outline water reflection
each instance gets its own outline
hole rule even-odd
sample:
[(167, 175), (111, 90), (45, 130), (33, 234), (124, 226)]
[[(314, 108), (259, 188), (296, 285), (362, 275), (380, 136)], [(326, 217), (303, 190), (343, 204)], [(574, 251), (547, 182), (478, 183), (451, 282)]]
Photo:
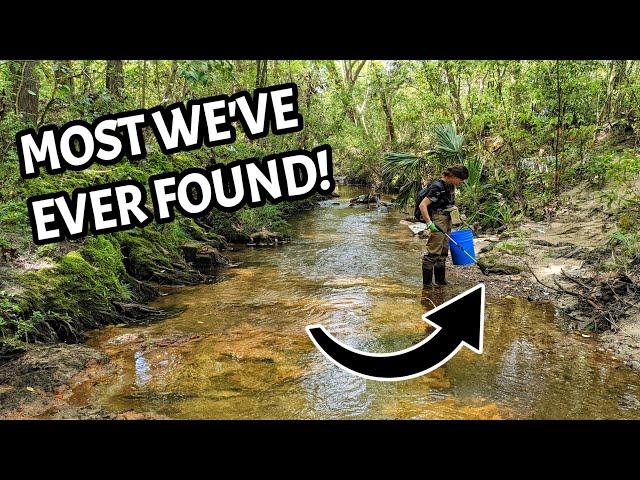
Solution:
[(520, 402), (523, 408), (531, 408), (541, 391), (544, 390), (544, 378), (540, 378), (535, 370), (529, 366), (535, 365), (542, 360), (535, 346), (526, 337), (520, 337), (513, 340), (508, 348), (503, 355), (499, 364), (501, 368), (496, 376), (496, 383), (499, 387), (501, 391), (499, 396), (509, 396)]
[(135, 384), (138, 386), (143, 386), (149, 381), (150, 377), (149, 373), (150, 369), (149, 365), (145, 358), (143, 352), (137, 351), (134, 356), (135, 360)]

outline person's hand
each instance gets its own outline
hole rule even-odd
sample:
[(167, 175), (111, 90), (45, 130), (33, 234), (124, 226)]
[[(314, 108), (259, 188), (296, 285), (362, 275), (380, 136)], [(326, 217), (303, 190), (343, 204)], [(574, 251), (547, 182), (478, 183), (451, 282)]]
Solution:
[(427, 228), (429, 228), (431, 232), (437, 232), (439, 231), (437, 227), (434, 223), (435, 222), (431, 221), (427, 224)]

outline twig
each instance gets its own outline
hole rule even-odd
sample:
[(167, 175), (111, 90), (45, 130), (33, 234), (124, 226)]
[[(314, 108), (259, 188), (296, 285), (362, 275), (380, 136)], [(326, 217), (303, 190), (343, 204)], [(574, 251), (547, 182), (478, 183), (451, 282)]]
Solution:
[(599, 310), (603, 308), (602, 307), (591, 300), (592, 299), (587, 298), (586, 301), (586, 302), (594, 308)]
[(591, 291), (591, 288), (589, 287), (580, 280), (575, 277), (572, 276), (565, 272), (564, 269), (561, 269), (561, 272), (565, 277), (581, 286), (587, 290)]
[(524, 262), (527, 267), (538, 283), (551, 290), (555, 291), (559, 293), (563, 293), (563, 291), (547, 285), (542, 282), (536, 275), (530, 265), (526, 262)]
[(611, 286), (607, 280), (607, 285), (610, 289), (613, 294), (618, 301), (632, 308), (635, 308), (639, 305), (636, 303), (631, 303), (620, 297)]
[(428, 297), (425, 297), (425, 299), (429, 301), (433, 306), (434, 310), (436, 307), (436, 306), (434, 302)]
[(559, 282), (553, 276), (553, 280), (555, 284), (559, 287), (561, 292), (574, 296), (581, 298), (585, 298), (584, 295), (574, 292), (567, 290), (559, 284)]

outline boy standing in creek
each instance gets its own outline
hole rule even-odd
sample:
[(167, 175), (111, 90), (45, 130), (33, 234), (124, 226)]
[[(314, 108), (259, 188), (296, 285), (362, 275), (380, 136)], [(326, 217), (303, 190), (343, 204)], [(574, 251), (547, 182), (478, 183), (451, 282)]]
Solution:
[(431, 182), (418, 193), (414, 214), (416, 220), (425, 222), (430, 231), (427, 243), (427, 252), (423, 253), (422, 262), (423, 286), (433, 285), (434, 276), (436, 285), (447, 285), (445, 264), (449, 248), (448, 238), (441, 232), (451, 233), (452, 223), (451, 212), (458, 209), (455, 205), (455, 188), (469, 177), (468, 168), (459, 164), (447, 168), (443, 173), (442, 178)]

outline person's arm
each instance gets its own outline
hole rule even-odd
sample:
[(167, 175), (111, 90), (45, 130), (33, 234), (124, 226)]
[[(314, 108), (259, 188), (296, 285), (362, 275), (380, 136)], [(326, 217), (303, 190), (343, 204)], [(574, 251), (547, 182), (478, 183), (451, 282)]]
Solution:
[(428, 213), (428, 206), (432, 203), (430, 199), (431, 198), (425, 197), (421, 202), (419, 206), (420, 211), (424, 220), (426, 224), (430, 224), (431, 220)]
[(421, 202), (419, 206), (420, 211), (424, 219), (428, 229), (435, 233), (438, 229), (431, 219), (428, 213), (428, 205), (432, 203), (431, 199), (429, 197), (425, 197)]

